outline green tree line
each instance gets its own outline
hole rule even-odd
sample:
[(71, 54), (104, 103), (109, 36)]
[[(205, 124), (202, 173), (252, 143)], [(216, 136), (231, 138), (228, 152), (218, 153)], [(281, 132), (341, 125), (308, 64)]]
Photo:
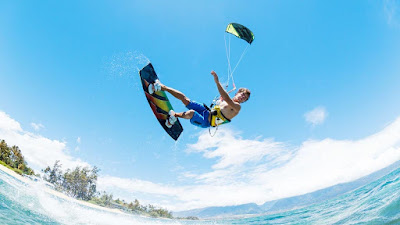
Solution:
[[(173, 218), (172, 213), (166, 209), (158, 208), (150, 204), (148, 205), (141, 205), (137, 199), (129, 203), (123, 200), (113, 198), (113, 195), (105, 192), (98, 192), (96, 183), (97, 181), (99, 169), (96, 167), (91, 168), (78, 166), (74, 169), (68, 169), (64, 172), (61, 168), (62, 166), (58, 160), (57, 160), (52, 167), (48, 167), (42, 170), (44, 180), (54, 185), (55, 189), (64, 193), (74, 198), (90, 202), (104, 207), (115, 208), (122, 210), (129, 213), (144, 215), (154, 217)], [(33, 175), (37, 176), (32, 169), (27, 166), (27, 163), (18, 146), (9, 147), (5, 141), (6, 140), (0, 140), (0, 164), (1, 164), (13, 170), (19, 174)], [(188, 217), (186, 218), (175, 218), (178, 219), (199, 219), (196, 217)]]
[(72, 170), (68, 169), (64, 172), (62, 171), (60, 162), (56, 161), (52, 168), (48, 167), (43, 170), (44, 175), (43, 179), (54, 185), (55, 189), (67, 194), (72, 197), (90, 202), (91, 203), (110, 208), (116, 208), (124, 211), (130, 213), (156, 217), (173, 218), (172, 213), (166, 209), (158, 208), (152, 205), (141, 205), (137, 199), (129, 203), (124, 200), (114, 199), (112, 194), (108, 194), (107, 192), (97, 192), (96, 185), (99, 169), (96, 167), (90, 169), (86, 167), (79, 167), (79, 166)]
[(43, 179), (52, 184), (53, 184), (57, 191), (61, 191), (74, 198), (87, 201), (91, 200), (96, 194), (96, 183), (98, 175), (99, 170), (96, 166), (91, 169), (85, 167), (81, 168), (79, 166), (72, 170), (68, 168), (64, 173), (61, 169), (61, 165), (58, 160), (54, 163), (53, 168), (48, 167), (43, 170)]
[(0, 160), (4, 166), (8, 167), (16, 172), (21, 175), (23, 174), (30, 175), (35, 175), (34, 171), (30, 168), (28, 167), (23, 155), (22, 155), (21, 151), (18, 146), (15, 146), (9, 147), (5, 141), (6, 140), (1, 140), (0, 143)]

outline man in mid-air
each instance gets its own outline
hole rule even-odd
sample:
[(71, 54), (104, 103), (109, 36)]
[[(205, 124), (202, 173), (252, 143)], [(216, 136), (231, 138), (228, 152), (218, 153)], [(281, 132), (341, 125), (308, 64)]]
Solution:
[(210, 110), (207, 106), (203, 105), (191, 100), (185, 96), (182, 92), (166, 86), (162, 84), (158, 80), (153, 84), (149, 85), (149, 93), (153, 93), (155, 91), (163, 90), (168, 92), (176, 98), (182, 101), (182, 102), (189, 110), (185, 112), (176, 113), (172, 109), (169, 113), (169, 117), (165, 125), (170, 128), (176, 120), (176, 117), (180, 118), (189, 119), (192, 124), (200, 127), (205, 128), (212, 126), (215, 127), (220, 125), (231, 121), (231, 119), (238, 115), (239, 111), (242, 109), (240, 104), (245, 102), (249, 99), (250, 95), (250, 91), (246, 88), (240, 88), (237, 92), (233, 98), (231, 98), (224, 88), (220, 84), (218, 76), (213, 70), (210, 74), (213, 76), (219, 92), (221, 96), (221, 101), (217, 104)]

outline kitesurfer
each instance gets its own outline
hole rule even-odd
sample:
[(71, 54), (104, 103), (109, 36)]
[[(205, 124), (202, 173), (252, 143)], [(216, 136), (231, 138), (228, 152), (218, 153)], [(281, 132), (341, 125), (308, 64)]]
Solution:
[(166, 91), (182, 102), (189, 110), (184, 112), (174, 112), (172, 109), (169, 113), (169, 118), (166, 122), (167, 127), (171, 127), (176, 120), (176, 117), (185, 119), (189, 119), (192, 124), (203, 128), (214, 127), (230, 122), (232, 118), (238, 115), (241, 109), (241, 103), (245, 102), (249, 99), (250, 95), (249, 89), (245, 88), (240, 88), (237, 92), (233, 98), (231, 98), (225, 89), (224, 89), (219, 81), (218, 75), (214, 71), (210, 72), (213, 77), (219, 92), (221, 96), (221, 101), (217, 104), (211, 109), (204, 104), (200, 104), (196, 102), (191, 100), (187, 97), (181, 92), (170, 87), (161, 84), (158, 79), (153, 85), (150, 85), (149, 90), (151, 93), (155, 91), (162, 90)]

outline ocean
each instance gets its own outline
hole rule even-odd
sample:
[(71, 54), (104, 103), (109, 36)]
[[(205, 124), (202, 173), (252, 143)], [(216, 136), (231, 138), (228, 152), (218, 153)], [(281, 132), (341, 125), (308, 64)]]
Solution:
[(79, 204), (74, 201), (57, 197), (45, 191), (45, 185), (39, 182), (23, 182), (0, 170), (0, 224), (9, 225), (32, 224), (58, 225), (65, 224), (97, 224), (101, 225), (112, 224), (122, 225), (127, 224), (185, 224), (189, 225), (200, 224), (252, 224), (256, 225), (267, 224), (370, 224), (400, 224), (400, 167), (390, 173), (366, 185), (337, 197), (318, 204), (296, 209), (264, 215), (254, 216), (243, 218), (210, 220), (188, 221), (165, 219), (157, 219), (96, 209)]

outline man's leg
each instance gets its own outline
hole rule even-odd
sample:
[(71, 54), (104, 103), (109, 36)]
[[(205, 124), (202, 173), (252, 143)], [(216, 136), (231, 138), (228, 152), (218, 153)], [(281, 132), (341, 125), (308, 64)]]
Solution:
[[(162, 84), (161, 85), (161, 90), (162, 90), (166, 91), (172, 95), (176, 98), (182, 101), (182, 103), (186, 106), (190, 103), (190, 99), (188, 98), (181, 92), (172, 88), (166, 86)], [(182, 118), (184, 118), (183, 116)]]
[(179, 118), (190, 119), (192, 118), (195, 111), (193, 110), (189, 110), (185, 112), (182, 112), (178, 113), (174, 112), (174, 116)]
[[(194, 110), (189, 110), (185, 112), (183, 112), (177, 113), (172, 110), (170, 110), (169, 114), (170, 116), (166, 121), (165, 125), (169, 128), (173, 127), (172, 126), (176, 121), (176, 117), (186, 119), (192, 119), (193, 116), (195, 112)], [(172, 119), (173, 118), (175, 119)]]
[[(195, 110), (192, 109), (185, 112), (175, 113), (175, 112), (171, 110), (170, 113), (171, 116), (187, 119), (190, 119), (191, 124), (204, 128), (206, 128), (210, 126), (208, 120), (208, 113), (205, 113), (202, 115), (195, 111)], [(170, 124), (175, 123), (168, 120), (167, 121), (167, 126)]]
[[(197, 110), (201, 111), (206, 110), (203, 106), (199, 107), (197, 107), (201, 105), (197, 103), (195, 103), (195, 108), (184, 112), (177, 113), (173, 111), (169, 113), (171, 114), (169, 115), (174, 116), (180, 118), (186, 119), (190, 119), (192, 124), (196, 125), (197, 126), (203, 127), (202, 125), (204, 122), (204, 118), (200, 113), (202, 112), (196, 112)], [(161, 88), (161, 90), (166, 91), (178, 99), (181, 100), (184, 105), (187, 106), (191, 103), (190, 99), (188, 98), (181, 92), (172, 88), (166, 86), (162, 84), (160, 84)], [(208, 122), (208, 115), (206, 119)], [(169, 121), (166, 122), (169, 123)], [(197, 116), (194, 115), (196, 114)], [(194, 119), (193, 121), (191, 120)]]

